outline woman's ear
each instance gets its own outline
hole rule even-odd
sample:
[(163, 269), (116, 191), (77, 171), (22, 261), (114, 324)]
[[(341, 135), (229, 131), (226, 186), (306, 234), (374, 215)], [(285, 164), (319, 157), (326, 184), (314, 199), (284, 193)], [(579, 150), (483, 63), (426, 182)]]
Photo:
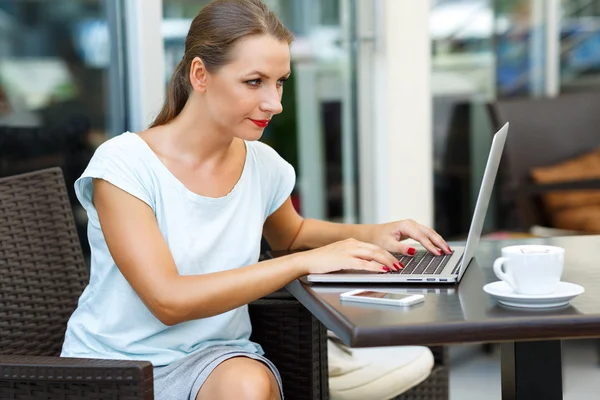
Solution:
[(204, 92), (206, 89), (206, 85), (208, 77), (208, 72), (203, 62), (199, 57), (195, 57), (191, 62), (190, 71), (190, 75), (189, 77), (192, 88), (196, 91)]

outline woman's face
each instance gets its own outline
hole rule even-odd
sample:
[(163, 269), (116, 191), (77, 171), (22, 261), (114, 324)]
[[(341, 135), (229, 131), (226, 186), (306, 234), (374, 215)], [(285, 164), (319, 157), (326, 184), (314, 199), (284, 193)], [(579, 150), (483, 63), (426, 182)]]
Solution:
[(231, 133), (233, 137), (237, 137), (247, 140), (256, 140), (260, 138), (264, 130), (273, 116), (282, 112), (281, 101), (284, 81), (290, 76), (290, 49), (287, 43), (276, 39), (269, 35), (250, 36), (240, 40), (232, 50), (232, 61), (212, 74), (207, 74), (205, 95), (208, 109), (212, 118), (220, 128)]

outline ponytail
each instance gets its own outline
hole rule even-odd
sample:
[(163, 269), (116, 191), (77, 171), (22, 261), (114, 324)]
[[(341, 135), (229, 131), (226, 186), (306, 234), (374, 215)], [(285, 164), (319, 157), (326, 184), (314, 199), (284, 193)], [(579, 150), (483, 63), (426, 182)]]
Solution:
[(191, 88), (186, 75), (186, 63), (184, 58), (179, 62), (174, 71), (168, 86), (166, 98), (161, 110), (156, 117), (150, 126), (150, 128), (167, 124), (180, 114), (186, 104)]

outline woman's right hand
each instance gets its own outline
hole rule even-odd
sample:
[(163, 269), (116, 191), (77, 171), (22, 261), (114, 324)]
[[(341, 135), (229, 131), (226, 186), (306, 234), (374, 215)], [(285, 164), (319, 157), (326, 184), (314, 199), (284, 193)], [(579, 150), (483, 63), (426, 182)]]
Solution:
[(399, 261), (390, 253), (386, 250), (376, 245), (352, 239), (348, 239), (337, 242), (315, 249), (294, 254), (298, 266), (308, 274), (321, 273), (327, 273), (344, 269), (361, 270), (366, 270), (378, 272), (385, 272), (399, 270), (400, 266)]

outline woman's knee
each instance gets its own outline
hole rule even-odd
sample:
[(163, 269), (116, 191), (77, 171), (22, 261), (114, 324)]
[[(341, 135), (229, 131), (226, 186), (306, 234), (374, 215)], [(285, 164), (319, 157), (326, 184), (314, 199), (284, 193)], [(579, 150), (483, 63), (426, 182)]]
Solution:
[(257, 361), (256, 360), (256, 365), (241, 372), (241, 376), (236, 376), (237, 382), (237, 390), (241, 396), (237, 398), (248, 400), (273, 400), (279, 398), (278, 391), (275, 394), (273, 385), (274, 377), (270, 370), (263, 364)]
[(272, 372), (266, 365), (259, 361), (244, 357), (236, 357), (222, 362), (210, 375), (202, 388), (199, 392), (197, 398), (198, 400), (222, 398), (227, 399), (234, 398), (244, 400), (280, 400), (278, 384)]

